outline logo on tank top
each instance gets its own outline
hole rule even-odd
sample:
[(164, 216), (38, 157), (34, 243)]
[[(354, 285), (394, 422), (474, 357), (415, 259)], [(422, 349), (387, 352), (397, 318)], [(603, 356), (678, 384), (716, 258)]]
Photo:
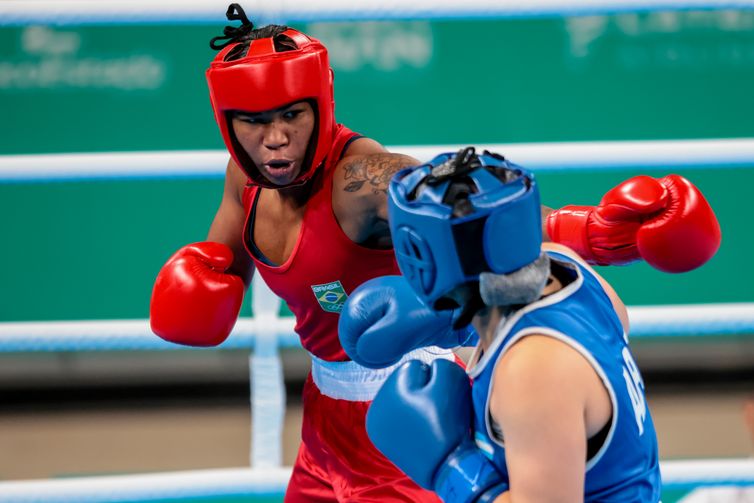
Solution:
[(342, 311), (345, 301), (348, 299), (340, 280), (320, 285), (312, 285), (311, 287), (314, 294), (322, 309), (327, 312), (338, 313)]

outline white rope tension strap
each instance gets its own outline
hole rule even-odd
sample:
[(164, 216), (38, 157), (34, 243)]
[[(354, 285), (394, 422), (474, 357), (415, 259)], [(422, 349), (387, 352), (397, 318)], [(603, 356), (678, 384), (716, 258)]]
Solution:
[[(647, 169), (690, 168), (703, 168), (713, 166), (754, 166), (754, 138), (732, 139), (591, 142), (570, 142), (478, 145), (479, 150), (487, 149), (501, 154), (516, 163), (539, 172), (570, 170), (591, 170), (641, 168)], [(115, 179), (215, 177), (224, 176), (229, 156), (224, 150), (206, 151), (136, 152), (29, 155), (0, 156), (0, 182), (13, 182)], [(448, 144), (416, 146), (390, 146), (389, 150), (412, 156), (424, 162), (441, 153), (457, 151), (467, 145)]]
[(151, 474), (128, 475), (0, 482), (0, 501), (19, 503), (98, 503), (151, 501), (230, 496), (271, 496), (284, 494), (291, 472), (291, 468), (263, 469), (237, 468), (157, 473)]

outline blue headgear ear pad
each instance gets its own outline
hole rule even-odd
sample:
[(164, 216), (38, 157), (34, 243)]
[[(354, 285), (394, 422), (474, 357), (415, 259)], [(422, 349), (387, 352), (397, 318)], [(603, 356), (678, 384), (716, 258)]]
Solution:
[(477, 282), (481, 272), (510, 273), (539, 258), (542, 239), (539, 193), (533, 174), (495, 154), (476, 155), (473, 148), (467, 148), (457, 154), (447, 153), (436, 157), (427, 164), (402, 170), (393, 177), (389, 185), (388, 196), (389, 222), (398, 266), (417, 294), (428, 305), (436, 307), (437, 302), (456, 288), (469, 282)]

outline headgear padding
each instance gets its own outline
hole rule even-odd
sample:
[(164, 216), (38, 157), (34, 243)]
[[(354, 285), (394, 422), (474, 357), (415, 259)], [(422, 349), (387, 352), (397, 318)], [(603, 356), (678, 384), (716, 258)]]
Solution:
[(470, 282), (478, 282), (482, 272), (507, 274), (520, 269), (538, 259), (542, 240), (539, 193), (534, 177), (531, 173), (495, 154), (477, 155), (471, 147), (456, 154), (449, 153), (438, 156), (425, 165), (400, 171), (391, 180), (388, 193), (388, 203), (390, 227), (399, 268), (419, 297), (430, 306), (439, 307), (437, 303), (455, 289)]
[[(269, 187), (279, 187), (270, 183), (260, 172), (235, 138), (231, 122), (233, 111), (261, 112), (275, 109), (301, 101), (309, 101), (314, 108), (316, 123), (302, 171), (290, 185), (299, 185), (311, 178), (331, 149), (335, 128), (333, 86), (333, 74), (330, 67), (326, 48), (319, 41), (296, 30), (289, 28), (274, 37), (240, 41), (228, 45), (217, 54), (206, 73), (214, 114), (225, 143), (232, 157), (254, 183)], [(292, 41), (296, 48), (279, 51), (274, 43), (276, 37), (286, 37)], [(239, 58), (226, 60), (231, 52), (246, 43), (250, 43), (247, 52)]]

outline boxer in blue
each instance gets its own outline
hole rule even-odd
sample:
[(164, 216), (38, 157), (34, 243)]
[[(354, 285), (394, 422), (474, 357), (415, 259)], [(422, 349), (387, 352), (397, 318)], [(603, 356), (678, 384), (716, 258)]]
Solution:
[(659, 502), (661, 488), (655, 429), (645, 400), (643, 381), (628, 346), (626, 309), (612, 288), (569, 248), (542, 242), (538, 185), (531, 174), (494, 153), (479, 155), (470, 147), (456, 154), (441, 155), (426, 165), (398, 172), (389, 186), (390, 228), (402, 276), (371, 279), (352, 294), (340, 318), (341, 340), (350, 357), (363, 365), (387, 364), (408, 350), (432, 342), (433, 335), (412, 329), (412, 317), (379, 331), (379, 341), (364, 326), (364, 312), (374, 308), (384, 312), (392, 295), (414, 316), (428, 316), (426, 306), (439, 313), (450, 309), (455, 329), (473, 322), (480, 338), (467, 374), (453, 362), (437, 361), (429, 365), (412, 360), (399, 367), (384, 384), (367, 413), (367, 429), (372, 442), (394, 463), (423, 487), (433, 490), (446, 502)]

